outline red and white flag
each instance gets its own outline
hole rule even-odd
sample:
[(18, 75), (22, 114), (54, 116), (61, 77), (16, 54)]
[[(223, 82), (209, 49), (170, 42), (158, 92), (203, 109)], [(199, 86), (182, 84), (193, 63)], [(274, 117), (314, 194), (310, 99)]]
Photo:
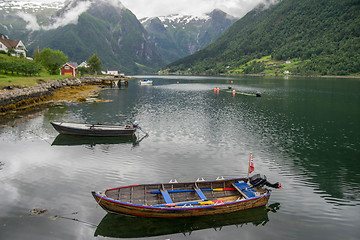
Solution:
[(249, 173), (252, 173), (254, 171), (254, 167), (253, 156), (251, 152), (250, 160), (249, 169)]

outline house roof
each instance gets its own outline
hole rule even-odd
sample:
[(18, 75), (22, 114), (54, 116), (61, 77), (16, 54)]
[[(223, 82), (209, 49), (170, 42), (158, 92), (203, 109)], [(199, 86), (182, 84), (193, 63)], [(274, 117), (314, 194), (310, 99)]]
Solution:
[(3, 37), (5, 36), (3, 34), (0, 38), (0, 42), (6, 46), (8, 48), (16, 48), (18, 45), (20, 41), (18, 40), (14, 40)]
[(78, 64), (74, 63), (66, 62), (68, 63), (66, 63), (61, 67), (63, 67), (67, 65), (75, 69), (78, 67), (74, 66)]
[(78, 67), (78, 64), (75, 62), (67, 62), (70, 64), (75, 67)]

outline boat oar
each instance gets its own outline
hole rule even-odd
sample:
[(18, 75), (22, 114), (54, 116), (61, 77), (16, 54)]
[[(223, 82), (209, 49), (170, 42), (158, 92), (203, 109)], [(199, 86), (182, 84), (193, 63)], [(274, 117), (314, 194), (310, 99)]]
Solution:
[[(233, 188), (217, 188), (213, 189), (201, 189), (201, 191), (234, 191), (237, 189)], [(168, 190), (168, 193), (174, 193), (189, 192), (193, 192), (196, 190), (192, 189), (185, 189), (181, 190)], [(146, 193), (158, 194), (162, 192), (159, 191), (149, 191)]]
[(149, 135), (146, 131), (142, 130), (143, 129), (139, 126), (136, 127), (141, 131), (147, 136)]

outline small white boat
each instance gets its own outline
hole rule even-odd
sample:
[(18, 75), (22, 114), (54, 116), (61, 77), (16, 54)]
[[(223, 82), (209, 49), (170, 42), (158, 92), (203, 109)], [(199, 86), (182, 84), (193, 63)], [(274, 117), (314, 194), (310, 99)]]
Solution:
[(141, 80), (140, 83), (140, 85), (152, 85), (152, 80), (146, 79), (145, 80)]

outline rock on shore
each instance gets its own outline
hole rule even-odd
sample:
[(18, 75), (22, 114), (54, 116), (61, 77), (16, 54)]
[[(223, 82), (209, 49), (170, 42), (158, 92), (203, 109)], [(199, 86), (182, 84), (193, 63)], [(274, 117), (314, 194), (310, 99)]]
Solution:
[(52, 95), (54, 90), (74, 86), (80, 86), (84, 84), (99, 85), (103, 85), (110, 81), (114, 79), (111, 75), (106, 77), (82, 77), (78, 79), (72, 78), (57, 80), (53, 80), (42, 83), (35, 86), (24, 88), (15, 89), (9, 90), (0, 90), (0, 107), (2, 112), (6, 112), (6, 106), (11, 105), (15, 105), (23, 101), (30, 99), (37, 99)]

